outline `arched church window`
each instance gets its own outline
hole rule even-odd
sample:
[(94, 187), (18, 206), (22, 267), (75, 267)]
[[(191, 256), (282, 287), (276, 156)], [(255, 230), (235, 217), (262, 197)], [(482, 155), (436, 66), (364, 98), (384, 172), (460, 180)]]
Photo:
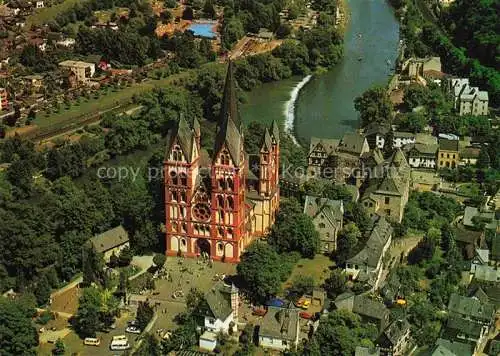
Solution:
[(181, 200), (182, 202), (186, 202), (187, 201), (187, 197), (186, 192), (182, 191), (181, 194)]
[(223, 251), (223, 245), (224, 244), (221, 243), (217, 244), (217, 246), (219, 251)]
[(232, 197), (228, 197), (227, 200), (228, 208), (231, 210), (235, 209), (234, 208), (234, 202)]
[(229, 165), (230, 160), (228, 151), (227, 150), (223, 150), (221, 153), (220, 158), (221, 164), (224, 165)]
[(182, 172), (182, 173), (179, 174), (180, 179), (180, 183), (181, 185), (186, 186), (187, 184), (187, 178), (186, 174)]
[(218, 230), (218, 235), (219, 237), (223, 237), (224, 235), (224, 229), (221, 227), (219, 227)]
[(219, 178), (218, 181), (219, 189), (223, 190), (226, 189), (226, 183), (224, 179), (225, 178)]
[(218, 204), (219, 208), (224, 208), (224, 199), (220, 194), (218, 197)]
[(181, 161), (182, 159), (182, 152), (179, 146), (177, 145), (175, 145), (173, 149), (172, 156), (174, 161)]
[(229, 190), (233, 190), (234, 188), (234, 183), (232, 179), (233, 178), (228, 178), (227, 181), (227, 186)]
[(177, 185), (178, 183), (178, 181), (177, 172), (173, 170), (170, 173), (171, 181), (173, 185)]

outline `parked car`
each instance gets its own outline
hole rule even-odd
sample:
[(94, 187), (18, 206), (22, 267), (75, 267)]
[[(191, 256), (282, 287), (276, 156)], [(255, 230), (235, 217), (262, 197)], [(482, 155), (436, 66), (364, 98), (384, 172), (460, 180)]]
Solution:
[(264, 316), (267, 312), (267, 310), (262, 308), (257, 308), (253, 309), (253, 310), (252, 314), (258, 316)]
[(300, 311), (302, 312), (299, 312), (299, 316), (304, 319), (308, 319), (308, 320), (313, 318), (313, 315), (310, 313), (304, 311)]
[(141, 330), (136, 326), (128, 326), (125, 331), (129, 333), (138, 334), (142, 333), (141, 332)]

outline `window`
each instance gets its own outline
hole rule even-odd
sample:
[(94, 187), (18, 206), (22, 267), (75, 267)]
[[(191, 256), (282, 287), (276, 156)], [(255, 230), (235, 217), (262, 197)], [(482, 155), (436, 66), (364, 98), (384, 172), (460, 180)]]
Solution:
[(385, 214), (388, 216), (392, 215), (391, 214), (391, 209), (385, 209)]
[(323, 229), (324, 227), (325, 229), (325, 224), (324, 223), (320, 223), (319, 226), (319, 228)]
[(234, 184), (232, 179), (230, 178), (228, 178), (227, 181), (227, 187), (229, 190), (233, 190), (234, 188)]
[(186, 245), (187, 244), (185, 239), (181, 239), (181, 244), (184, 248)]
[(447, 154), (447, 158), (450, 158), (450, 156), (451, 155)]
[(385, 197), (385, 204), (389, 204), (390, 202), (390, 198), (389, 197)]
[(181, 173), (179, 174), (180, 180), (180, 184), (184, 186), (188, 185), (187, 184), (187, 177), (185, 173)]
[(220, 242), (217, 246), (219, 251), (223, 251), (223, 244), (221, 243)]
[(229, 165), (230, 160), (228, 151), (226, 150), (225, 150), (221, 152), (220, 159), (220, 163), (223, 165)]
[(173, 185), (177, 185), (178, 183), (177, 174), (176, 172), (172, 170), (170, 173), (171, 181)]
[(219, 237), (223, 237), (224, 235), (224, 229), (221, 227), (218, 228), (218, 233)]
[(228, 197), (227, 199), (228, 207), (231, 210), (235, 209), (234, 208), (234, 202), (232, 197)]
[(175, 145), (172, 152), (172, 157), (174, 161), (181, 161), (182, 159), (182, 152), (179, 146), (177, 145)]
[(453, 154), (453, 159), (455, 159), (455, 154)]
[(218, 179), (219, 189), (224, 190), (226, 187), (226, 183), (224, 179), (225, 178), (220, 178)]
[(220, 195), (217, 197), (218, 201), (218, 207), (220, 208), (224, 208), (224, 198)]
[(441, 154), (441, 158), (444, 158), (444, 154), (442, 152)]

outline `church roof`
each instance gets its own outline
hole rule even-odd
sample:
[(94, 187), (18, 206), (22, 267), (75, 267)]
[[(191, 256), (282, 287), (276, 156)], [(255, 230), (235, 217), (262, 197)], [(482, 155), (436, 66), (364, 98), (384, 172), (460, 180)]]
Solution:
[(268, 129), (266, 127), (263, 137), (262, 141), (261, 148), (268, 152), (270, 152), (272, 149), (272, 139)]
[(181, 113), (179, 120), (175, 125), (169, 132), (167, 136), (167, 146), (166, 153), (167, 157), (171, 150), (173, 145), (176, 140), (187, 160), (189, 161), (191, 160), (194, 136), (192, 131), (183, 115)]
[(276, 141), (274, 142), (279, 143), (280, 139), (280, 132), (279, 127), (276, 121), (277, 120), (273, 120), (272, 122), (271, 129), (271, 137)]
[(215, 140), (214, 151), (214, 160), (224, 146), (226, 146), (235, 165), (239, 165), (241, 161), (244, 157), (241, 154), (242, 141), (241, 126), (237, 103), (236, 89), (232, 62), (230, 61), (228, 66), (228, 70), (226, 78), (218, 127)]

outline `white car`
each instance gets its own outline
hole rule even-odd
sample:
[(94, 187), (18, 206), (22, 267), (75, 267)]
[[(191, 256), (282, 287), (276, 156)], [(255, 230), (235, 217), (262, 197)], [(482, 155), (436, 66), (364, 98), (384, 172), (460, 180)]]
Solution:
[(125, 331), (129, 333), (138, 334), (142, 333), (141, 332), (141, 330), (136, 326), (130, 326), (128, 327), (127, 327)]

